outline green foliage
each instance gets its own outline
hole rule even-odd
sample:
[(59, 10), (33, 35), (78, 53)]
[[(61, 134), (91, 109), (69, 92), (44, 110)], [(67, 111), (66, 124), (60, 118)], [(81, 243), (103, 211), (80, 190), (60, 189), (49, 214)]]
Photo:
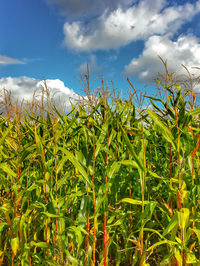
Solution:
[(187, 94), (177, 83), (169, 86), (162, 84), (168, 94), (164, 100), (150, 97), (151, 109), (137, 111), (131, 99), (124, 101), (116, 98), (113, 105), (99, 93), (96, 105), (91, 103), (91, 98), (87, 106), (72, 106), (72, 111), (68, 117), (57, 110), (55, 106), (46, 110), (43, 105), (38, 114), (29, 112), (23, 118), (6, 114), (0, 118), (0, 265), (92, 265), (96, 264), (113, 265), (173, 265), (200, 264), (200, 213), (199, 148), (200, 144), (199, 125), (200, 109), (189, 103)]

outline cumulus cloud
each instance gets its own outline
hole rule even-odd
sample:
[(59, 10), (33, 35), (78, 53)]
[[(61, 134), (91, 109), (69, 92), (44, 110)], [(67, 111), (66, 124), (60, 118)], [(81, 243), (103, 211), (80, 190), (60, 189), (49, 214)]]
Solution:
[(0, 65), (4, 65), (15, 64), (24, 64), (26, 63), (22, 61), (17, 59), (11, 58), (6, 56), (0, 55)]
[(58, 7), (62, 15), (67, 15), (68, 19), (70, 17), (73, 19), (86, 18), (100, 15), (101, 14), (106, 10), (113, 10), (117, 8), (119, 6), (127, 7), (131, 4), (135, 2), (137, 0), (100, 0), (102, 1), (96, 0), (46, 0), (47, 3)]
[(138, 76), (141, 82), (152, 82), (159, 72), (164, 73), (164, 68), (162, 63), (157, 56), (160, 56), (163, 60), (167, 60), (167, 63), (169, 72), (177, 72), (177, 76), (182, 76), (186, 74), (185, 69), (181, 65), (186, 66), (191, 73), (195, 76), (200, 74), (200, 70), (193, 67), (200, 67), (200, 39), (193, 35), (180, 35), (176, 41), (170, 40), (168, 36), (152, 36), (146, 41), (144, 50), (141, 55), (137, 58), (133, 58), (132, 60), (125, 68), (123, 75), (128, 76)]
[(101, 69), (101, 67), (96, 64), (96, 56), (94, 55), (90, 55), (90, 59), (89, 62), (86, 62), (80, 65), (80, 67), (78, 69), (79, 72), (82, 73), (86, 73), (87, 71), (87, 65), (88, 65), (90, 73), (99, 73), (99, 72)]
[[(13, 98), (13, 100), (17, 100), (32, 101), (33, 93), (36, 92), (36, 99), (40, 100), (42, 88), (44, 88), (44, 81), (40, 81), (34, 78), (27, 77), (23, 76), (25, 77), (19, 77), (15, 78), (11, 77), (5, 77), (0, 79), (0, 90), (5, 89), (8, 91), (10, 91)], [(70, 101), (74, 102), (73, 101), (73, 99), (78, 99), (78, 95), (71, 89), (70, 89), (64, 85), (64, 82), (58, 79), (50, 80), (52, 79), (47, 79), (45, 82), (47, 87), (51, 90), (51, 95), (56, 104), (64, 106), (66, 110), (66, 111), (70, 109)]]
[(64, 32), (65, 36), (64, 43), (70, 49), (78, 51), (88, 51), (97, 50), (116, 49), (137, 40), (147, 40), (150, 36), (157, 35), (163, 35), (168, 34), (171, 38), (183, 24), (193, 18), (200, 10), (200, 0), (193, 4), (189, 3), (177, 6), (166, 6), (166, 0), (143, 0), (138, 3), (130, 6), (127, 9), (120, 6), (110, 12), (107, 10), (100, 16), (91, 20), (87, 23), (77, 21), (70, 23), (66, 22), (64, 25)]

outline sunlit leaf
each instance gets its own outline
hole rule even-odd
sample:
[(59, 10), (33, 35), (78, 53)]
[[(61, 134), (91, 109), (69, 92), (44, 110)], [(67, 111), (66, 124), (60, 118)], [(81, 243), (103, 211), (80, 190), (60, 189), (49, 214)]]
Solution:
[(135, 205), (140, 205), (144, 204), (145, 205), (149, 203), (149, 201), (145, 201), (143, 202), (139, 200), (135, 200), (130, 198), (125, 198), (120, 201), (123, 202), (129, 203)]
[(19, 248), (19, 239), (17, 236), (16, 238), (12, 238), (11, 241), (11, 246), (13, 253), (13, 254), (15, 257)]
[(174, 139), (172, 133), (170, 131), (160, 118), (156, 113), (150, 110), (147, 110), (147, 112), (152, 119), (155, 123), (160, 129), (161, 133), (166, 140), (171, 143), (174, 148), (175, 148)]
[(164, 236), (171, 232), (173, 228), (177, 226), (178, 224), (178, 217), (177, 212), (172, 218), (166, 228), (163, 233), (163, 237)]
[(61, 152), (62, 150), (65, 155), (65, 159), (71, 161), (71, 162), (76, 168), (80, 173), (88, 184), (92, 184), (91, 183), (85, 170), (84, 169), (72, 153), (63, 148), (60, 148)]

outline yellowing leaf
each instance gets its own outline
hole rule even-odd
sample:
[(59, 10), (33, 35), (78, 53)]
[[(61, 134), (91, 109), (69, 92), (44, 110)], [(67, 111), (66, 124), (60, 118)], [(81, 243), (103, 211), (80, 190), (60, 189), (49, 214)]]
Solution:
[(34, 246), (42, 248), (50, 248), (50, 245), (48, 243), (44, 242), (37, 242), (31, 241), (30, 244), (32, 246)]
[(196, 228), (191, 229), (193, 230), (197, 237), (200, 244), (200, 230)]
[(179, 226), (184, 230), (188, 222), (190, 213), (189, 209), (185, 208), (183, 208), (178, 212)]
[[(125, 198), (120, 201), (123, 202), (129, 203), (135, 205), (142, 205), (142, 201), (138, 200), (136, 200), (129, 198)], [(149, 203), (149, 201), (144, 201), (144, 203), (143, 201), (144, 205)]]
[(12, 239), (11, 240), (11, 246), (13, 253), (14, 256), (16, 256), (19, 246), (19, 238), (17, 237)]
[(191, 264), (198, 263), (197, 258), (194, 256), (196, 255), (191, 252), (187, 252), (187, 256), (186, 263)]
[(189, 209), (186, 208), (182, 208), (178, 213), (178, 217), (179, 225), (183, 232), (183, 242), (186, 242), (186, 229), (189, 219), (190, 212)]
[(181, 255), (177, 248), (175, 248), (174, 252), (176, 260), (179, 262), (179, 266), (182, 266), (182, 260)]

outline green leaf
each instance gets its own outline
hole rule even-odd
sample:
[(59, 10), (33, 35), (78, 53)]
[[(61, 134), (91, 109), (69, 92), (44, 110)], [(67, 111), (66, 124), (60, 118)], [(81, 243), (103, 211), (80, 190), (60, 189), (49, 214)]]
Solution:
[(73, 266), (78, 265), (79, 265), (79, 261), (70, 254), (68, 250), (66, 251), (67, 255), (67, 259)]
[(0, 232), (3, 230), (4, 226), (9, 225), (7, 223), (3, 222), (1, 222), (0, 225)]
[(5, 163), (3, 163), (0, 165), (0, 169), (1, 169), (6, 173), (9, 175), (14, 176), (12, 177), (16, 177), (16, 173)]
[(31, 241), (30, 244), (32, 246), (34, 246), (46, 249), (51, 247), (50, 246), (48, 243), (44, 242), (39, 242)]
[(135, 161), (131, 160), (122, 160), (124, 161), (119, 161), (118, 163), (123, 165), (128, 166), (135, 168), (138, 168), (138, 165)]
[(190, 229), (193, 230), (197, 237), (200, 244), (200, 229), (194, 228)]
[(129, 203), (135, 205), (142, 205), (144, 202), (144, 205), (149, 203), (149, 201), (145, 201), (143, 202), (139, 200), (135, 200), (130, 198), (125, 198), (120, 201), (120, 202), (124, 202)]
[(3, 142), (6, 138), (9, 133), (12, 129), (14, 125), (12, 123), (3, 134), (0, 139), (0, 146), (1, 146)]
[(28, 209), (27, 209), (25, 213), (21, 216), (20, 225), (20, 231), (22, 232), (24, 224), (26, 220), (26, 219), (32, 211), (33, 208), (31, 207)]
[(164, 177), (160, 176), (153, 172), (149, 170), (148, 169), (148, 173), (155, 178), (160, 179), (164, 182), (170, 182), (170, 180), (175, 183), (178, 183), (179, 182), (178, 179), (173, 178), (169, 179), (168, 177), (168, 179)]
[(76, 168), (82, 176), (85, 181), (90, 185), (91, 185), (91, 181), (90, 183), (88, 176), (86, 172), (82, 166), (78, 161), (73, 154), (64, 148), (60, 147), (62, 148), (59, 148), (66, 156), (62, 159), (66, 161), (67, 160), (71, 161), (71, 162)]
[(172, 133), (170, 131), (164, 124), (161, 120), (161, 118), (154, 112), (150, 110), (146, 110), (149, 115), (158, 127), (159, 127), (162, 134), (165, 139), (172, 144), (173, 148), (175, 149), (174, 139)]
[(122, 126), (121, 127), (121, 123), (120, 126), (124, 139), (129, 150), (134, 159), (138, 166), (142, 171), (144, 171), (143, 167), (138, 158), (138, 157), (135, 152), (132, 145), (129, 140), (129, 139)]
[(105, 145), (105, 142), (104, 141), (106, 137), (107, 133), (108, 126), (109, 124), (109, 120), (107, 120), (104, 124), (101, 130), (101, 132), (96, 144), (95, 154), (95, 158), (96, 158), (98, 154), (101, 149), (101, 147)]
[(151, 250), (152, 250), (158, 246), (165, 244), (168, 244), (168, 240), (163, 240), (158, 242), (157, 242), (151, 246), (146, 250), (147, 252)]
[(41, 214), (43, 214), (47, 216), (47, 217), (54, 218), (60, 218), (60, 216), (58, 215), (47, 212), (41, 212)]
[(167, 254), (167, 255), (163, 257), (165, 258), (161, 261), (160, 266), (165, 266), (169, 265), (169, 264), (171, 261), (173, 254)]
[(34, 190), (39, 187), (40, 187), (38, 184), (34, 183), (26, 190), (26, 192), (30, 192)]
[(39, 154), (41, 158), (43, 165), (44, 169), (46, 169), (45, 158), (44, 154), (43, 147), (41, 140), (37, 133), (36, 128), (35, 126), (35, 138), (36, 144), (38, 151)]
[(197, 108), (189, 112), (190, 115), (195, 116), (200, 114), (200, 108)]
[(173, 230), (174, 227), (178, 225), (178, 217), (177, 212), (172, 218), (169, 223), (165, 230), (164, 229), (163, 236), (164, 236), (169, 233)]
[(153, 172), (149, 170), (148, 169), (148, 173), (152, 176), (159, 179), (166, 181), (165, 178), (160, 176)]
[(115, 173), (119, 171), (120, 167), (120, 163), (118, 162), (114, 162), (112, 165), (108, 174), (108, 178), (114, 178), (112, 177), (116, 174)]
[(149, 221), (151, 218), (154, 210), (157, 204), (155, 203), (157, 202), (151, 201), (146, 205), (144, 212), (141, 216), (140, 218), (141, 220), (145, 220), (145, 223)]

